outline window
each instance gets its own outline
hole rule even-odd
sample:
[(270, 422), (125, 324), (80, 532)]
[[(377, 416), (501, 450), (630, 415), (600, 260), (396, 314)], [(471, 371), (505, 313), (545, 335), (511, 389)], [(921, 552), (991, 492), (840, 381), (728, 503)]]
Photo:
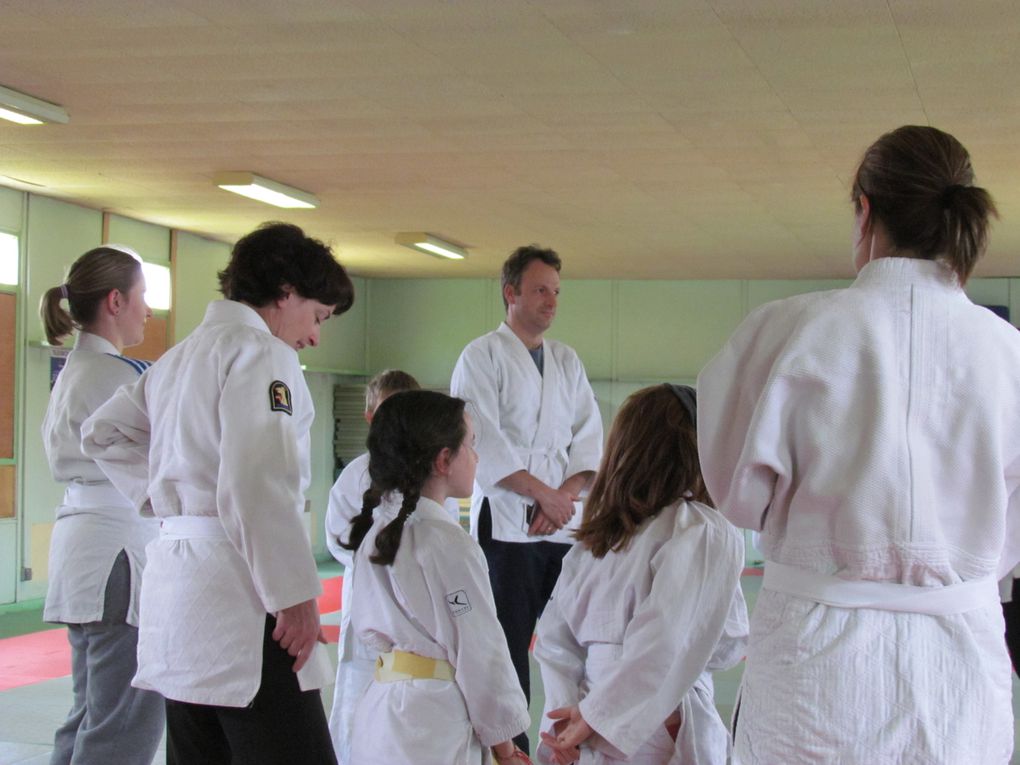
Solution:
[(142, 266), (146, 284), (145, 300), (149, 307), (155, 311), (169, 311), (171, 306), (171, 295), (170, 272), (169, 267), (146, 262)]
[(18, 285), (19, 238), (14, 235), (0, 232), (0, 284), (13, 285)]

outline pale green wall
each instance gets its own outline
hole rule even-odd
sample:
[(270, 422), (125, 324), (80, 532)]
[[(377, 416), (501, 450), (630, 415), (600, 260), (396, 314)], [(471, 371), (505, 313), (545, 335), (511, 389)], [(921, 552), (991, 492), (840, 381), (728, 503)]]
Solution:
[(0, 187), (0, 229), (8, 233), (17, 234), (21, 231), (25, 193), (4, 187)]
[(368, 306), (366, 280), (354, 277), (352, 281), (355, 289), (355, 300), (353, 306), (346, 312), (338, 316), (333, 316), (322, 326), (319, 346), (314, 348), (305, 348), (299, 354), (301, 363), (311, 370), (341, 371), (348, 374), (363, 374), (366, 364), (365, 350), (366, 346), (365, 340)]
[(134, 249), (145, 261), (162, 265), (169, 265), (170, 257), (170, 231), (165, 227), (124, 217), (116, 214), (109, 215), (108, 243), (123, 244)]
[[(666, 380), (692, 383), (699, 370), (751, 309), (765, 302), (803, 292), (844, 287), (847, 280), (699, 281), (565, 280), (558, 315), (549, 336), (574, 346), (592, 379), (606, 425), (626, 396), (642, 386)], [(351, 310), (324, 325), (320, 347), (303, 350), (300, 356), (319, 416), (314, 422), (310, 533), (318, 558), (326, 555), (320, 526), (332, 480), (332, 386), (346, 375), (371, 374), (389, 366), (407, 369), (429, 387), (445, 388), (460, 351), (470, 340), (495, 328), (504, 316), (498, 279), (355, 279), (356, 300)], [(101, 243), (102, 213), (59, 201), (0, 187), (0, 229), (21, 234), (28, 257), (21, 289), (25, 339), (37, 343), (44, 337), (35, 310), (45, 288), (61, 282), (67, 267), (82, 252)], [(49, 351), (35, 346), (25, 348), (20, 381), (22, 466), (20, 520), (0, 522), (0, 604), (12, 597), (16, 567), (46, 568), (31, 558), (31, 526), (49, 524), (62, 492), (50, 478), (38, 433), (48, 397)], [(226, 264), (230, 249), (227, 244), (180, 232), (177, 240), (173, 328), (175, 339), (184, 338), (201, 320), (208, 302), (219, 298), (216, 273)], [(135, 246), (147, 261), (167, 262), (171, 234), (167, 228), (114, 215), (110, 217), (109, 240)], [(1020, 279), (973, 279), (967, 291), (976, 302), (1010, 305), (1014, 320), (1020, 319)], [(17, 585), (17, 599), (43, 597), (46, 583), (42, 577)]]
[(492, 294), (499, 301), (498, 283), (487, 280), (413, 280), (392, 279), (388, 280), (371, 280), (366, 291), (368, 314), (368, 365), (372, 373), (388, 368), (401, 368), (415, 376), (425, 387), (448, 387), (452, 369), (462, 348), (472, 339), (496, 327), (499, 320), (489, 304)]
[[(750, 311), (766, 302), (802, 293), (843, 288), (850, 280), (724, 280), (710, 281), (564, 280), (557, 315), (549, 337), (571, 344), (578, 352), (593, 383), (607, 429), (616, 410), (629, 394), (647, 385), (665, 381), (693, 383), (698, 373)], [(460, 351), (472, 339), (494, 329), (505, 315), (497, 279), (375, 279), (367, 281), (367, 370), (371, 375), (387, 367), (401, 368), (416, 376), (426, 387), (446, 388)], [(978, 303), (1010, 305), (1014, 323), (1020, 318), (1020, 279), (973, 279), (966, 291)]]
[(174, 283), (173, 337), (177, 340), (184, 339), (201, 321), (209, 302), (222, 298), (218, 290), (217, 272), (225, 267), (229, 259), (230, 245), (183, 232), (178, 234)]

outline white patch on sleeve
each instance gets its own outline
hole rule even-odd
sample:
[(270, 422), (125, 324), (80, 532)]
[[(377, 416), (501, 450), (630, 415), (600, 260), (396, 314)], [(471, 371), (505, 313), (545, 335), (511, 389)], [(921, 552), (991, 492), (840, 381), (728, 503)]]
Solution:
[(467, 594), (465, 590), (458, 590), (446, 595), (446, 601), (452, 615), (455, 617), (465, 614), (471, 610), (471, 606)]

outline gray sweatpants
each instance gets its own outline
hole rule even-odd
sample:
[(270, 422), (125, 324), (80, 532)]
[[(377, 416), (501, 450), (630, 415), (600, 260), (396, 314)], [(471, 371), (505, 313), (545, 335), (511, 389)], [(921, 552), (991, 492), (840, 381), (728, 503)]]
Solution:
[(72, 650), (73, 705), (67, 719), (56, 732), (50, 765), (151, 765), (164, 728), (164, 702), (159, 694), (130, 687), (135, 672), (138, 629), (125, 623), (130, 595), (130, 570), (126, 554), (121, 552), (114, 564), (106, 586), (103, 618), (101, 622), (68, 625), (68, 637)]

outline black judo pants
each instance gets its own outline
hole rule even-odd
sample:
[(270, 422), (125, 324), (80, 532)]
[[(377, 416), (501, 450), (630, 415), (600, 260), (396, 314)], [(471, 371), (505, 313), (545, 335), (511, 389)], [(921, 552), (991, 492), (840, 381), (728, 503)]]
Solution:
[[(537, 622), (552, 593), (560, 573), (562, 560), (572, 545), (543, 541), (528, 543), (503, 542), (492, 538), (491, 513), (487, 498), (481, 507), (478, 524), (478, 540), (487, 560), (497, 615), (506, 637), (511, 658), (523, 691), (530, 704), (530, 678), (529, 649)], [(522, 733), (513, 740), (524, 751), (529, 752), (527, 733)]]
[(1015, 673), (1020, 674), (1020, 579), (1013, 579), (1012, 602), (1003, 604), (1003, 609), (1005, 620), (1005, 628), (1006, 640)]
[(337, 765), (319, 690), (301, 691), (293, 668), (294, 659), (271, 638), (277, 622), (273, 616), (267, 615), (264, 633), (261, 685), (252, 703), (248, 707), (238, 708), (195, 704), (166, 699), (167, 735), (167, 765)]

